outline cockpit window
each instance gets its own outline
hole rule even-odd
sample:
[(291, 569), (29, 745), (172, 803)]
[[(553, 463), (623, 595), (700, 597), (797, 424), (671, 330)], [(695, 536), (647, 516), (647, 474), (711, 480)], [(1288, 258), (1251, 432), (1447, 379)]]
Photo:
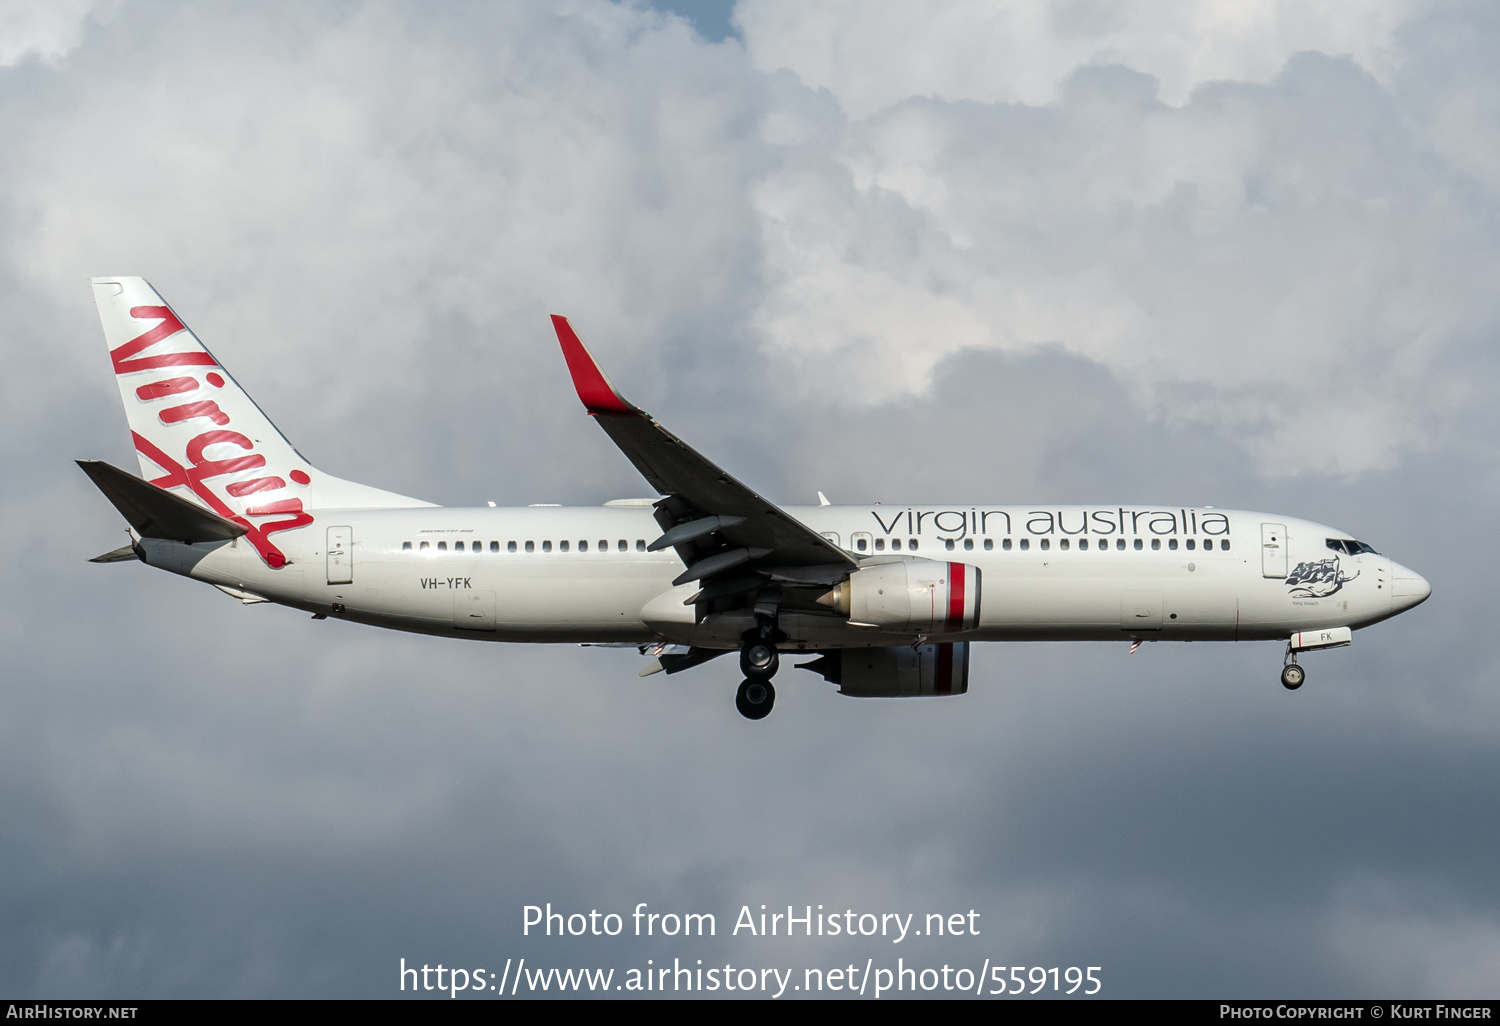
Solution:
[(1325, 540), (1327, 547), (1337, 552), (1343, 552), (1353, 556), (1365, 553), (1378, 554), (1370, 545), (1356, 540), (1346, 539), (1329, 538)]

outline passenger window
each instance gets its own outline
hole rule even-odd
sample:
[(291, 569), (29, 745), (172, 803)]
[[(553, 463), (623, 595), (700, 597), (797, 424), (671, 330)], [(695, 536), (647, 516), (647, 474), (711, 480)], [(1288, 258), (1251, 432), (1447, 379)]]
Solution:
[(429, 549), (430, 545), (428, 541), (424, 540), (419, 543), (419, 549), (424, 551)]
[(1046, 551), (1050, 550), (1050, 539), (1043, 538), (1040, 542), (1040, 546), (1041, 550)]
[(447, 551), (448, 546), (446, 541), (439, 541), (437, 544), (438, 551)]
[(617, 550), (620, 552), (626, 552), (628, 549), (628, 542), (624, 539), (618, 539), (617, 544)]
[(1012, 548), (1012, 539), (1008, 538), (1002, 539), (1002, 549), (1009, 552)]
[(569, 540), (561, 540), (559, 543), (559, 551), (564, 552), (568, 552), (570, 548)]
[(642, 539), (637, 539), (635, 544), (636, 552), (642, 552), (646, 551), (646, 542)]
[(412, 551), (412, 543), (409, 541), (404, 541), (402, 544), (402, 551)]
[(1178, 539), (1174, 538), (1168, 539), (1168, 549), (1175, 552), (1178, 548)]
[(532, 554), (535, 550), (535, 543), (531, 540), (527, 540), (525, 543), (525, 551)]
[(949, 551), (953, 551), (955, 548), (955, 541), (952, 539), (945, 539), (945, 550)]
[(914, 551), (918, 549), (918, 539), (913, 538), (909, 540), (908, 546), (908, 550)]
[(1070, 549), (1070, 540), (1066, 538), (1060, 539), (1059, 547), (1061, 550), (1066, 551)]
[(583, 552), (588, 552), (589, 544), (587, 540), (579, 540), (578, 545), (578, 551)]
[[(862, 552), (866, 551), (867, 547), (867, 542), (865, 538), (861, 537), (855, 539), (856, 550)], [(883, 548), (883, 540), (877, 539), (876, 544), (877, 548)]]
[(1192, 551), (1195, 549), (1196, 545), (1195, 539), (1190, 538), (1185, 540), (1185, 546), (1188, 551)]
[(516, 541), (512, 540), (507, 542), (507, 552), (511, 553), (515, 553), (518, 547)]
[(972, 551), (974, 547), (973, 539), (964, 539), (964, 547), (965, 551)]
[(822, 536), (831, 543), (836, 546), (840, 546), (840, 535), (836, 532), (823, 532)]
[(1019, 543), (1020, 551), (1028, 551), (1030, 546), (1029, 539), (1025, 538), (1021, 538)]
[(1230, 549), (1229, 539), (1225, 538), (1220, 541), (1220, 549), (1226, 551)]
[(1078, 547), (1080, 551), (1087, 551), (1089, 547), (1089, 540), (1086, 538), (1080, 538), (1079, 540)]
[(1126, 543), (1125, 538), (1121, 537), (1116, 539), (1116, 548), (1118, 551), (1122, 551), (1126, 549)]
[(1161, 546), (1161, 540), (1158, 538), (1153, 538), (1151, 541), (1151, 546), (1152, 550), (1160, 550)]
[(1134, 541), (1133, 546), (1135, 550), (1139, 551), (1143, 549), (1143, 540), (1137, 537)]
[[(883, 538), (876, 538), (874, 541), (874, 547), (875, 551), (884, 551), (886, 546), (886, 540)], [(859, 551), (865, 551), (866, 545), (866, 541), (863, 537), (858, 540)]]
[(602, 553), (607, 553), (608, 549), (608, 543), (606, 539), (600, 539), (596, 550)]
[[(496, 539), (489, 542), (489, 551), (492, 553), (498, 553), (500, 549), (499, 543)], [(514, 542), (511, 543), (511, 550), (514, 551)]]
[(983, 543), (983, 547), (985, 551), (989, 551), (993, 550), (993, 539), (986, 538)]
[(1212, 539), (1204, 539), (1203, 546), (1204, 550), (1211, 550), (1214, 548)]
[(552, 551), (552, 544), (551, 540), (544, 540), (542, 544), (542, 550), (544, 553)]
[(460, 540), (456, 541), (454, 547), (456, 551), (464, 551), (465, 547), (464, 541)]
[(901, 539), (891, 539), (891, 548), (894, 550), (900, 550), (902, 546), (901, 545)]

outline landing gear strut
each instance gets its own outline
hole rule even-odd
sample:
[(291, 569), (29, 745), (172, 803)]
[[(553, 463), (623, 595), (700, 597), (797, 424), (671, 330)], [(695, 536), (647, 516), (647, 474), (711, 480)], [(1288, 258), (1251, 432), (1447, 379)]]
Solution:
[(767, 716), (773, 708), (775, 699), (775, 689), (768, 680), (746, 679), (739, 687), (736, 697), (736, 706), (741, 715), (752, 720), (758, 720)]
[(1296, 661), (1296, 652), (1288, 645), (1287, 659), (1280, 676), (1281, 682), (1286, 689), (1295, 690), (1301, 687), (1305, 680), (1306, 676), (1305, 670)]

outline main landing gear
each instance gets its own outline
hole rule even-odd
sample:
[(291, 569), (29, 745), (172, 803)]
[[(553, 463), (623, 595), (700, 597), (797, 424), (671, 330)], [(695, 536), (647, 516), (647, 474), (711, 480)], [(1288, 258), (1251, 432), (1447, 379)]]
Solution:
[(770, 640), (758, 638), (745, 643), (740, 652), (740, 663), (742, 674), (751, 679), (767, 680), (774, 676), (779, 668), (779, 652)]
[(776, 643), (784, 638), (770, 618), (762, 618), (758, 626), (743, 633), (740, 660), (741, 670), (745, 677), (754, 680), (768, 680), (775, 675), (779, 667), (779, 654)]
[(740, 685), (736, 695), (736, 708), (746, 719), (757, 720), (762, 719), (771, 712), (775, 701), (775, 689), (769, 680), (747, 679)]
[(763, 619), (758, 627), (744, 634), (740, 656), (740, 666), (745, 678), (736, 695), (736, 708), (747, 719), (758, 720), (769, 714), (775, 702), (775, 690), (770, 681), (779, 668), (779, 652), (776, 646), (779, 633), (772, 621)]

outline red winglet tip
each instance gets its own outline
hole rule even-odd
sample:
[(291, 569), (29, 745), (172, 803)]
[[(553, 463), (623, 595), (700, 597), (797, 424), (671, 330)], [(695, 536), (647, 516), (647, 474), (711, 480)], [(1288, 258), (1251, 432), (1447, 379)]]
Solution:
[(551, 318), (578, 395), (588, 412), (592, 414), (634, 414), (639, 411), (621, 397), (598, 366), (565, 317), (553, 314)]

